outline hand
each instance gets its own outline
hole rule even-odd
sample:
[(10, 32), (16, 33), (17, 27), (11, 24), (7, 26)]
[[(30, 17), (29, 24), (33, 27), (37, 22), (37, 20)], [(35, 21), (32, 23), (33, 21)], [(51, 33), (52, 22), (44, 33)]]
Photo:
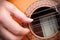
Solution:
[(27, 34), (29, 31), (29, 29), (28, 28), (24, 28), (20, 25), (13, 19), (11, 15), (13, 15), (20, 20), (26, 23), (29, 23), (33, 21), (32, 19), (26, 17), (26, 15), (24, 14), (14, 6), (14, 5), (7, 1), (3, 1), (0, 6), (0, 23), (1, 21), (0, 26), (0, 33), (2, 37), (6, 40), (21, 40), (23, 36)]

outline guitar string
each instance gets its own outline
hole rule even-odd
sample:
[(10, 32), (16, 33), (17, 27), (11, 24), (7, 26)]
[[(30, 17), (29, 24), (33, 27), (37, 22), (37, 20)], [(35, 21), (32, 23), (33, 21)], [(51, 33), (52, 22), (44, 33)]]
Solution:
[(33, 13), (34, 14), (42, 12), (49, 10), (53, 8), (58, 12), (56, 9), (58, 8), (56, 7), (60, 8), (60, 6), (54, 5), (56, 6), (53, 6), (50, 8), (40, 11)]
[[(59, 13), (56, 15), (49, 16), (48, 14), (49, 17), (53, 17), (59, 15)], [(44, 11), (47, 11), (48, 10), (52, 8), (50, 8), (45, 10)], [(58, 13), (56, 11), (51, 14)], [(36, 19), (40, 17), (40, 16), (36, 18), (33, 19)], [(33, 21), (35, 22), (39, 20), (37, 20)], [(38, 11), (40, 12), (39, 13), (41, 12), (44, 12), (42, 11)], [(37, 14), (39, 12), (36, 12)], [(42, 19), (38, 19), (40, 20)], [(59, 17), (59, 19), (60, 19), (60, 18)], [(34, 25), (33, 24), (33, 26), (34, 26)]]
[[(60, 8), (60, 6), (56, 5), (54, 6), (53, 6), (47, 9), (37, 12), (33, 13), (35, 14), (41, 12), (46, 11), (53, 8), (55, 8), (53, 9)], [(58, 10), (56, 10), (56, 11), (57, 11)]]
[[(33, 25), (33, 29), (39, 28), (40, 25), (39, 25), (40, 23), (35, 25)], [(53, 17), (59, 15), (59, 14), (55, 15)], [(37, 33), (40, 33), (41, 31), (40, 32), (37, 32)], [(58, 19), (60, 19), (59, 17)], [(53, 19), (56, 20), (56, 19)], [(39, 19), (40, 20), (40, 19)], [(34, 27), (35, 26), (35, 27)], [(36, 32), (35, 33), (36, 33)]]
[[(38, 23), (34, 25), (32, 26), (38, 25)], [(59, 17), (58, 19), (60, 19)], [(54, 20), (56, 20), (55, 18)], [(47, 20), (46, 22), (48, 22)], [(39, 20), (38, 19), (38, 21), (39, 21)]]
[[(33, 19), (41, 18), (46, 17), (51, 15), (49, 14), (47, 15), (45, 15), (34, 18)], [(57, 13), (58, 12), (52, 12), (51, 14)], [(58, 15), (59, 14), (57, 14), (57, 15)]]
[(38, 13), (49, 10), (55, 7), (53, 7), (40, 11), (34, 13), (34, 14)]
[[(49, 14), (42, 16), (38, 16), (40, 17), (33, 18), (36, 22), (37, 20), (34, 19), (40, 18), (44, 18), (45, 17), (46, 19), (47, 16), (52, 17), (56, 16), (56, 15), (59, 15), (59, 13), (57, 12), (56, 11)], [(52, 16), (50, 16), (50, 14), (54, 14)], [(56, 14), (55, 13), (58, 13), (58, 14), (57, 14), (55, 15)]]
[[(38, 28), (39, 28), (40, 24), (39, 26), (40, 22), (39, 24), (33, 25), (33, 29)], [(49, 16), (52, 17), (59, 15), (60, 14), (56, 14), (56, 15)], [(56, 13), (55, 11), (54, 13)], [(58, 19), (60, 19), (59, 17)], [(55, 18), (54, 20), (56, 20)], [(38, 21), (37, 19), (36, 21)], [(38, 33), (40, 33), (39, 31)], [(39, 20), (40, 20), (40, 19), (39, 18)], [(35, 21), (34, 20), (34, 22), (35, 22)], [(35, 27), (34, 28), (34, 26), (35, 26)], [(35, 31), (35, 33), (36, 33), (36, 32)]]
[[(47, 8), (46, 10), (48, 10)], [(38, 13), (37, 11), (36, 13)], [(50, 9), (50, 8), (49, 7), (49, 9)], [(29, 40), (30, 40), (30, 39), (29, 38)]]
[[(59, 15), (60, 14), (56, 14), (56, 15), (49, 16), (52, 17)], [(42, 19), (40, 19), (38, 20), (34, 20), (34, 22), (36, 22), (40, 20)], [(60, 19), (59, 17), (58, 19)], [(56, 20), (55, 18), (54, 20)], [(34, 24), (33, 26), (35, 26)], [(37, 25), (37, 24), (36, 23), (36, 25)]]

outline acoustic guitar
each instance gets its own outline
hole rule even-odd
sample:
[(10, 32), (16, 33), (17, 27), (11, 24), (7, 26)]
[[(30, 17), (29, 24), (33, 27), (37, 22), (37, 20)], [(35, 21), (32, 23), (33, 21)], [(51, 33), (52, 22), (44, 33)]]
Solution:
[(34, 19), (33, 22), (32, 22), (29, 24), (24, 23), (17, 19), (13, 16), (12, 16), (14, 19), (15, 20), (22, 26), (25, 27), (30, 26), (28, 28), (30, 29), (30, 33), (28, 33), (28, 34), (24, 36), (22, 40), (60, 40), (60, 7), (59, 3), (51, 0), (7, 0), (16, 6), (19, 10), (23, 12), (26, 16), (31, 18)]

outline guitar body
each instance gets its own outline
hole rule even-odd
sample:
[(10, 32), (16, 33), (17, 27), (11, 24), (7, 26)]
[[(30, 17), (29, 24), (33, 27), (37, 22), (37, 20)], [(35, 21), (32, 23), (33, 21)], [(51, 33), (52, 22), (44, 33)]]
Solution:
[[(35, 10), (42, 7), (46, 7), (51, 8), (51, 7), (56, 5), (59, 4), (51, 0), (37, 0), (39, 1), (33, 0), (7, 0), (12, 3), (21, 11), (25, 14), (26, 14), (27, 17), (31, 17), (31, 16)], [(33, 31), (32, 29), (31, 31), (31, 29), (29, 25), (27, 25), (23, 24), (20, 20), (17, 19), (13, 16), (12, 16), (19, 24), (25, 27), (29, 26), (29, 30), (30, 28), (31, 32), (29, 33), (25, 36), (24, 36), (22, 40), (60, 40), (60, 32), (57, 32), (52, 35), (47, 37), (43, 37), (35, 35)]]

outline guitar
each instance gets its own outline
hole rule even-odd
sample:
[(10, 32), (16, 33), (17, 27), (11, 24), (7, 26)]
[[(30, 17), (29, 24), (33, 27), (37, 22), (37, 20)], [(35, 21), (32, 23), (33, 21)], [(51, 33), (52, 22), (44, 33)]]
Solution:
[(60, 7), (59, 3), (56, 2), (51, 0), (36, 0), (38, 1), (34, 0), (7, 0), (12, 3), (20, 10), (25, 14), (26, 14), (26, 16), (31, 18), (34, 19), (32, 23), (28, 24), (24, 24), (24, 23), (17, 19), (13, 16), (12, 16), (14, 19), (15, 20), (21, 25), (24, 27), (30, 26), (29, 27), (29, 28), (31, 32), (29, 33), (25, 36), (24, 36), (22, 40), (60, 40), (60, 26), (59, 28), (60, 24), (60, 20), (59, 22), (60, 18), (60, 13), (59, 15), (60, 11), (60, 9), (59, 5)]

